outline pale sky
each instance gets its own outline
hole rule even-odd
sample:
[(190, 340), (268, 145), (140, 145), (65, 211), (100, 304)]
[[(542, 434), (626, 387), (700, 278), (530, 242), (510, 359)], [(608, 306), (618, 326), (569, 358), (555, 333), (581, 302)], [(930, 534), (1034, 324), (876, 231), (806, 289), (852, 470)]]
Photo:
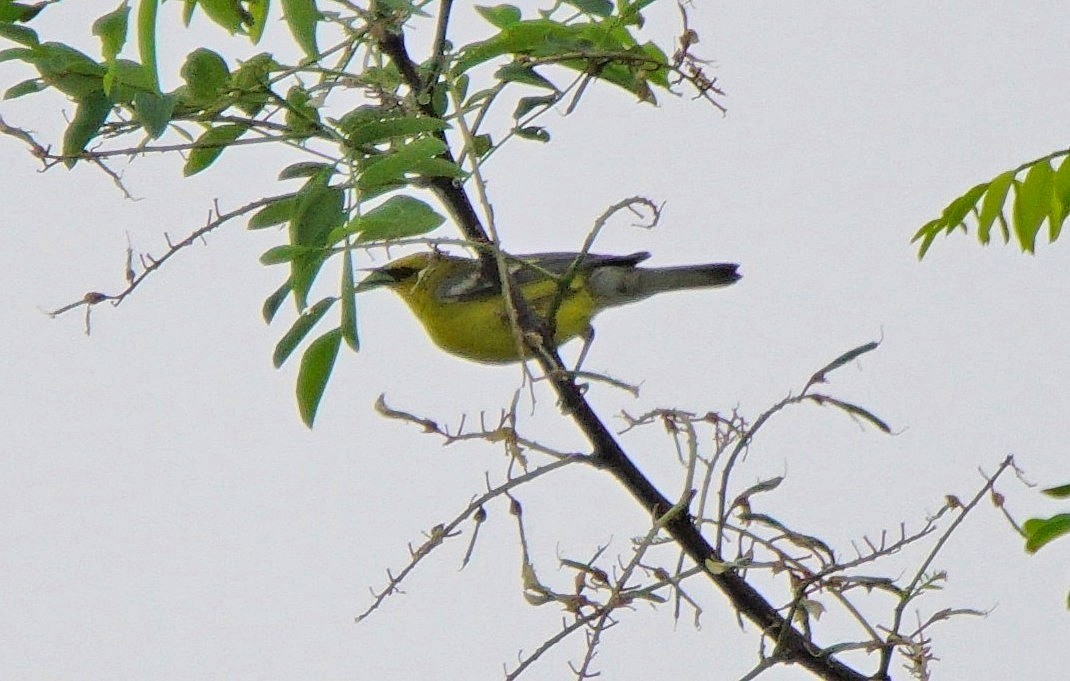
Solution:
[[(183, 181), (178, 158), (142, 158), (121, 169), (136, 201), (125, 201), (107, 177), (85, 165), (42, 173), (17, 141), (0, 141), (7, 214), (0, 232), (0, 262), (10, 296), (0, 312), (0, 400), (0, 678), (21, 680), (495, 678), (557, 630), (564, 613), (552, 605), (533, 608), (522, 598), (515, 522), (502, 503), (491, 507), (471, 565), (458, 572), (468, 535), (442, 547), (380, 611), (360, 625), (352, 622), (424, 530), (451, 517), (507, 467), (501, 449), (471, 442), (448, 446), (373, 411), (380, 392), (391, 406), (454, 425), (499, 412), (520, 382), (519, 368), (478, 366), (435, 351), (399, 300), (384, 291), (361, 299), (362, 351), (341, 355), (314, 431), (300, 424), (293, 396), (296, 361), (276, 372), (269, 358), (289, 319), (264, 327), (259, 305), (286, 275), (256, 261), (281, 235), (231, 224), (173, 260), (118, 309), (99, 307), (88, 339), (78, 312), (53, 321), (41, 313), (93, 291), (121, 289), (126, 244), (154, 253), (202, 224), (216, 198), (225, 210), (290, 188), (273, 177), (297, 156), (279, 152), (228, 152), (210, 171)], [(1008, 168), (1066, 146), (1068, 52), (1064, 3), (748, 3), (702, 3), (690, 17), (726, 97), (727, 116), (701, 103), (662, 94), (657, 109), (600, 86), (572, 116), (548, 115), (552, 144), (515, 143), (485, 168), (504, 243), (513, 252), (577, 249), (594, 219), (609, 205), (636, 194), (666, 203), (660, 226), (650, 232), (616, 221), (597, 242), (597, 252), (652, 251), (654, 264), (738, 261), (745, 278), (731, 289), (670, 295), (602, 315), (587, 367), (643, 386), (639, 399), (600, 385), (588, 397), (614, 429), (624, 427), (616, 415), (672, 406), (697, 412), (740, 410), (752, 417), (802, 384), (823, 363), (866, 340), (883, 339), (881, 348), (832, 375), (828, 393), (865, 405), (890, 423), (896, 435), (883, 436), (830, 409), (799, 406), (768, 425), (737, 476), (741, 486), (780, 474), (788, 479), (759, 509), (850, 552), (850, 541), (923, 523), (949, 493), (969, 498), (1008, 453), (1042, 486), (1068, 482), (1065, 429), (1070, 371), (1065, 346), (1070, 275), (1061, 241), (1026, 257), (1012, 247), (978, 247), (972, 235), (940, 239), (921, 264), (908, 238), (953, 198)], [(991, 610), (988, 618), (956, 618), (932, 630), (935, 679), (1055, 679), (1068, 666), (1070, 542), (1063, 540), (1030, 558), (997, 510), (983, 503), (956, 534), (935, 564), (950, 576), (943, 592), (918, 602), (923, 614), (951, 606)], [(672, 620), (671, 608), (638, 607), (608, 633), (597, 662), (604, 678), (738, 679), (756, 662), (757, 638), (751, 626), (741, 636), (724, 597), (697, 580), (689, 592), (704, 608), (701, 630)], [(540, 578), (566, 591), (573, 573), (557, 569), (557, 556), (583, 558), (605, 543), (619, 552), (648, 525), (625, 491), (594, 471), (573, 466), (519, 492)], [(622, 436), (624, 446), (667, 493), (677, 494), (680, 474), (670, 440), (654, 427)], [(571, 450), (584, 444), (543, 387), (521, 410), (526, 434)], [(0, 105), (5, 120), (55, 138), (70, 104), (40, 94)], [(48, 8), (41, 34), (96, 49), (87, 27), (111, 2)], [(164, 39), (163, 68), (174, 86), (182, 55), (220, 32), (198, 20)], [(999, 487), (1018, 519), (1066, 510), (1008, 476)], [(583, 647), (577, 639), (540, 662), (526, 679), (565, 679)], [(649, 37), (671, 41), (679, 15), (672, 3), (650, 15)], [(287, 38), (277, 21), (259, 49), (234, 40), (215, 48), (243, 58)], [(488, 28), (460, 10), (458, 42)], [(7, 62), (0, 67), (4, 88), (32, 74)], [(898, 578), (921, 559), (912, 552), (886, 568)], [(811, 679), (802, 669), (782, 668), (762, 679)], [(822, 644), (835, 641), (835, 622), (817, 628)], [(876, 658), (853, 661), (868, 674)]]

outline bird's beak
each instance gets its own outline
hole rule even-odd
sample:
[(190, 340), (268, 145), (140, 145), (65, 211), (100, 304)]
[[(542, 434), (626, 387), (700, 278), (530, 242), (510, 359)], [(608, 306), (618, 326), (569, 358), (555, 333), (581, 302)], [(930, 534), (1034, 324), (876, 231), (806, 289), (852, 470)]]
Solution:
[(369, 275), (362, 280), (353, 288), (356, 293), (397, 283), (396, 279), (388, 272), (380, 269), (372, 269)]

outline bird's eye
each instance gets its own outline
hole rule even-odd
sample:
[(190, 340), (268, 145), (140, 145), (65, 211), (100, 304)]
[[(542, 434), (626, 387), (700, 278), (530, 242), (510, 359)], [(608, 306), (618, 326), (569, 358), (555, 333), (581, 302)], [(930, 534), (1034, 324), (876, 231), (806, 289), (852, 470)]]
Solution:
[(387, 273), (396, 281), (403, 281), (419, 273), (422, 269), (408, 266), (401, 266), (392, 268)]

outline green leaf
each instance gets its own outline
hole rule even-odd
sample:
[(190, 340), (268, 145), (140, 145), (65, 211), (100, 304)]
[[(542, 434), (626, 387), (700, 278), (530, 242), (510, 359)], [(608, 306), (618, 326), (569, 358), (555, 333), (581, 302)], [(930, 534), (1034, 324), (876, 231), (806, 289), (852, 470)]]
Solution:
[(1024, 252), (1031, 253), (1035, 251), (1035, 240), (1041, 224), (1049, 212), (1052, 192), (1053, 172), (1046, 158), (1034, 164), (1028, 171), (1024, 180), (1020, 182), (1015, 182), (1014, 227), (1020, 246)]
[(403, 179), (406, 174), (418, 172), (417, 167), (420, 161), (427, 160), (444, 152), (447, 147), (442, 141), (434, 138), (419, 138), (393, 151), (367, 160), (357, 181), (357, 187), (362, 190), (368, 190)]
[(863, 355), (868, 353), (878, 348), (881, 343), (872, 341), (854, 348), (842, 354), (814, 373), (809, 382), (810, 384), (823, 383), (827, 382), (827, 374), (854, 361)]
[(28, 5), (7, 0), (0, 1), (0, 22), (26, 22), (31, 20), (39, 14), (47, 4), (42, 1), (34, 5)]
[(1064, 223), (1070, 211), (1070, 154), (1063, 159), (1053, 177), (1052, 209), (1049, 218), (1049, 241), (1054, 241), (1059, 237)]
[(199, 0), (184, 0), (183, 17), (183, 22), (184, 26), (189, 27), (193, 14)]
[(910, 241), (915, 242), (922, 240), (919, 246), (918, 257), (919, 260), (923, 259), (935, 239), (943, 229), (943, 222), (939, 219), (934, 219), (922, 226), (915, 234)]
[(41, 44), (37, 49), (33, 50), (31, 61), (39, 71), (45, 82), (72, 98), (79, 101), (96, 91), (103, 91), (103, 78), (106, 72), (104, 67), (77, 50), (63, 44), (50, 42)]
[(293, 85), (286, 95), (286, 105), (285, 122), (292, 132), (299, 135), (310, 136), (320, 128), (320, 118), (318, 110), (310, 104), (312, 96), (304, 88), (298, 85)]
[(307, 162), (297, 162), (286, 167), (278, 174), (278, 180), (283, 180), (312, 177), (320, 174), (326, 172), (333, 174), (335, 165), (327, 163), (305, 161)]
[(266, 323), (270, 324), (274, 318), (283, 303), (292, 290), (289, 280), (288, 280), (268, 297), (264, 302), (262, 308), (262, 315)]
[(1049, 488), (1042, 490), (1042, 493), (1048, 496), (1058, 499), (1070, 499), (1070, 484), (1067, 484)]
[(206, 105), (214, 102), (229, 89), (230, 73), (225, 61), (218, 53), (206, 48), (198, 48), (188, 54), (181, 70), (181, 75), (186, 83), (188, 92), (193, 102), (199, 104)]
[[(978, 239), (983, 244), (989, 244), (991, 227), (998, 216), (1002, 221), (1002, 213), (1008, 192), (1014, 181), (1016, 173), (1012, 170), (1001, 174), (992, 180), (985, 195), (978, 218)], [(1005, 241), (1008, 236), (1004, 231)]]
[(342, 335), (348, 346), (354, 351), (359, 351), (359, 341), (357, 325), (354, 272), (352, 250), (347, 239), (345, 250), (343, 254), (343, 269), (340, 295), (342, 303), (341, 324)]
[(3, 97), (5, 100), (17, 98), (28, 94), (32, 94), (46, 89), (47, 85), (39, 79), (36, 78), (23, 81), (7, 89)]
[(501, 67), (495, 72), (494, 76), (503, 83), (508, 82), (515, 82), (551, 90), (558, 93), (558, 88), (550, 81), (541, 75), (531, 66), (514, 61)]
[(299, 258), (308, 257), (322, 257), (325, 249), (321, 247), (285, 244), (273, 247), (264, 252), (259, 259), (260, 263), (267, 266), (290, 263)]
[(305, 255), (294, 258), (291, 263), (291, 281), (298, 310), (305, 308), (308, 292), (325, 258), (329, 234), (344, 222), (344, 193), (341, 188), (328, 186), (327, 179), (331, 176), (327, 170), (321, 173), (309, 179), (298, 193), (296, 206), (289, 227), (290, 243), (294, 246), (306, 247), (314, 250)]
[(558, 101), (558, 95), (546, 95), (544, 96), (529, 96), (520, 98), (513, 113), (513, 118), (519, 120), (535, 109), (549, 107)]
[(247, 126), (240, 124), (223, 124), (209, 129), (196, 140), (183, 169), (183, 174), (187, 177), (200, 172), (210, 166), (220, 155), (227, 146), (238, 138), (247, 130)]
[(467, 173), (455, 163), (442, 158), (428, 158), (426, 159), (419, 159), (412, 164), (410, 171), (419, 177), (444, 177), (458, 179), (466, 177)]
[(117, 9), (98, 18), (92, 25), (92, 34), (101, 38), (102, 46), (102, 55), (105, 61), (111, 61), (117, 57), (127, 39), (128, 20), (130, 9), (126, 0), (124, 0)]
[(550, 141), (551, 137), (549, 132), (545, 128), (538, 126), (527, 126), (515, 128), (515, 133), (518, 137), (546, 143)]
[(584, 12), (601, 17), (608, 17), (612, 15), (614, 8), (613, 3), (609, 0), (564, 0), (567, 4), (571, 5)]
[(475, 156), (480, 158), (487, 154), (493, 147), (493, 137), (489, 134), (479, 134), (474, 137), (472, 151), (474, 152)]
[(286, 21), (295, 40), (302, 49), (307, 57), (314, 59), (318, 57), (319, 51), (316, 41), (316, 25), (321, 17), (320, 13), (317, 8), (315, 0), (281, 0)]
[(292, 218), (296, 205), (296, 193), (279, 199), (270, 203), (261, 209), (248, 220), (247, 226), (248, 230), (256, 230), (285, 223)]
[(395, 239), (415, 236), (432, 231), (444, 222), (445, 218), (424, 202), (409, 196), (396, 196), (390, 198), (380, 205), (351, 221), (347, 228), (348, 232), (358, 234), (358, 241), (363, 242)]
[(273, 365), (279, 369), (312, 329), (329, 310), (338, 299), (334, 297), (326, 297), (310, 307), (300, 315), (291, 327), (276, 345), (273, 355)]
[(521, 20), (521, 10), (513, 5), (503, 4), (493, 6), (476, 6), (475, 9), (482, 17), (497, 28), (504, 28)]
[(63, 148), (64, 164), (69, 168), (73, 167), (77, 160), (76, 156), (82, 153), (88, 144), (98, 132), (110, 113), (112, 105), (102, 90), (97, 90), (90, 93), (78, 102), (74, 116), (64, 133)]
[(1041, 518), (1032, 518), (1025, 521), (1022, 528), (1026, 536), (1026, 550), (1030, 553), (1034, 553), (1047, 544), (1062, 536), (1070, 534), (1070, 513), (1063, 513), (1045, 519)]
[(241, 32), (244, 16), (244, 11), (237, 0), (198, 0), (198, 3), (212, 21), (232, 34)]
[(247, 0), (246, 5), (248, 15), (246, 19), (248, 24), (247, 29), (249, 34), (250, 40), (253, 44), (258, 44), (266, 27), (266, 24), (269, 11), (269, 0)]
[(233, 89), (239, 93), (234, 103), (238, 109), (251, 116), (256, 115), (269, 100), (269, 74), (281, 68), (269, 53), (260, 53), (243, 62), (231, 78)]
[(341, 329), (334, 329), (321, 336), (310, 345), (303, 355), (297, 381), (297, 400), (302, 420), (310, 429), (313, 425), (317, 411), (336, 359), (341, 341)]
[(424, 133), (437, 132), (442, 131), (450, 127), (446, 122), (438, 118), (424, 117), (404, 117), (371, 121), (354, 127), (347, 137), (347, 144), (354, 147), (384, 142), (394, 138), (415, 136)]
[(156, 53), (156, 23), (159, 0), (140, 0), (137, 18), (137, 35), (140, 61), (143, 65), (145, 74), (151, 81), (152, 91), (159, 92), (159, 82)]
[(151, 138), (155, 139), (162, 135), (171, 119), (177, 99), (171, 94), (158, 94), (147, 92), (139, 92), (134, 95), (133, 103), (137, 119), (142, 125)]
[(982, 183), (975, 186), (949, 204), (944, 210), (941, 217), (945, 229), (949, 231), (962, 224), (969, 213), (988, 189), (989, 183)]
[(0, 51), (0, 64), (7, 61), (18, 60), (23, 61), (31, 64), (35, 64), (35, 50), (24, 48), (8, 48)]
[(5, 38), (22, 45), (29, 47), (36, 47), (39, 43), (39, 39), (36, 32), (28, 27), (7, 23), (0, 23), (0, 37)]

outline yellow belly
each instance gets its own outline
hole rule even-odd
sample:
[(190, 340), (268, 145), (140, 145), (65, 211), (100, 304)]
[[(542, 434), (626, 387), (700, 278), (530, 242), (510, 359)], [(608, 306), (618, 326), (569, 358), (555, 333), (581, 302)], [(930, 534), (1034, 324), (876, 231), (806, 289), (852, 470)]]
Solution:
[[(447, 352), (475, 361), (487, 363), (504, 363), (517, 361), (530, 355), (519, 341), (512, 327), (503, 299), (494, 299), (435, 304), (433, 309), (420, 309), (418, 301), (408, 300), (409, 304), (434, 343)], [(559, 345), (583, 334), (589, 327), (591, 318), (596, 310), (595, 302), (582, 286), (569, 292), (557, 310), (554, 343)], [(544, 290), (527, 290), (525, 296), (537, 314), (546, 314), (553, 296), (542, 295)]]

